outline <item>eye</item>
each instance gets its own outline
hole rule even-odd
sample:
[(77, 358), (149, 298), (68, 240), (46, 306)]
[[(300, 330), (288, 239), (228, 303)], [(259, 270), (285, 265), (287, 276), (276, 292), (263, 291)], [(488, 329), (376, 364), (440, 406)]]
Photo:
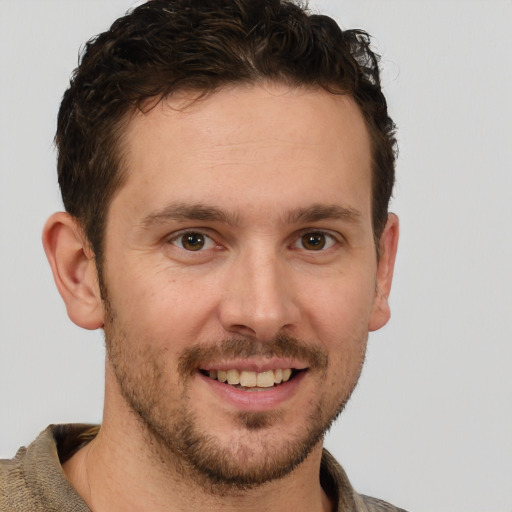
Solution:
[(171, 238), (171, 243), (176, 246), (185, 250), (197, 252), (202, 250), (209, 249), (214, 247), (214, 242), (211, 238), (204, 234), (199, 232), (185, 232), (172, 239)]
[(336, 241), (333, 236), (323, 232), (307, 232), (302, 234), (295, 244), (296, 247), (310, 251), (319, 251), (327, 249), (335, 245)]

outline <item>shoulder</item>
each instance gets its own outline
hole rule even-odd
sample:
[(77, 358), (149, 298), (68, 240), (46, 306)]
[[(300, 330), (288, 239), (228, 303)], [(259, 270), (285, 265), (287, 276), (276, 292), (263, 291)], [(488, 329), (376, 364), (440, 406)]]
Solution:
[(39, 510), (34, 500), (33, 487), (31, 484), (31, 477), (32, 475), (30, 459), (30, 450), (27, 456), (28, 447), (20, 447), (13, 459), (0, 460), (0, 510), (3, 512), (15, 512), (29, 510)]
[(340, 512), (349, 510), (355, 512), (406, 512), (405, 510), (394, 506), (384, 501), (371, 497), (357, 493), (351, 485), (345, 472), (341, 466), (329, 452), (324, 449), (322, 461), (320, 477), (322, 485), (325, 491), (331, 499), (335, 506), (334, 510)]
[(0, 512), (42, 512), (59, 511), (90, 512), (64, 475), (61, 465), (62, 456), (69, 457), (81, 444), (86, 442), (97, 429), (93, 430), (91, 426), (80, 425), (68, 426), (57, 426), (51, 425), (46, 429), (27, 447), (20, 448), (14, 458), (7, 460), (0, 460)]
[(379, 499), (363, 495), (360, 496), (368, 512), (406, 512), (404, 509), (396, 507), (386, 502)]

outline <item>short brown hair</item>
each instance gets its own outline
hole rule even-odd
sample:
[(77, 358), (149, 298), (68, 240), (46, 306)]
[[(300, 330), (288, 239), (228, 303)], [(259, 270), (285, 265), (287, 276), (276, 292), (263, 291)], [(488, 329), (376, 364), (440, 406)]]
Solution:
[(375, 241), (379, 240), (387, 219), (388, 205), (392, 193), (396, 152), (395, 127), (387, 112), (387, 103), (381, 90), (377, 55), (370, 48), (370, 36), (362, 30), (343, 30), (329, 17), (310, 13), (307, 7), (296, 2), (275, 0), (150, 0), (116, 21), (111, 28), (88, 42), (60, 107), (56, 137), (59, 182), (65, 209), (79, 221), (95, 254), (98, 265), (102, 260), (102, 241), (110, 201), (123, 182), (122, 152), (119, 143), (124, 125), (130, 114), (143, 107), (149, 99), (165, 97), (181, 90), (193, 90), (206, 94), (230, 84), (274, 81), (295, 86), (320, 87), (334, 94), (348, 94), (355, 100), (364, 115), (372, 142), (372, 218)]

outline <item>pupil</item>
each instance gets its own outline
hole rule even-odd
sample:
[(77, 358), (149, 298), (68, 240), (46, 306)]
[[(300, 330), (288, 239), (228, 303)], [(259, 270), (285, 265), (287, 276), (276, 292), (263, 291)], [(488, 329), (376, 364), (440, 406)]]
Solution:
[(192, 233), (182, 236), (182, 243), (184, 248), (195, 251), (200, 250), (204, 245), (205, 241), (203, 235), (196, 233)]
[(314, 233), (310, 234), (307, 234), (302, 237), (303, 244), (307, 249), (318, 250), (322, 249), (325, 245), (325, 236), (320, 233)]

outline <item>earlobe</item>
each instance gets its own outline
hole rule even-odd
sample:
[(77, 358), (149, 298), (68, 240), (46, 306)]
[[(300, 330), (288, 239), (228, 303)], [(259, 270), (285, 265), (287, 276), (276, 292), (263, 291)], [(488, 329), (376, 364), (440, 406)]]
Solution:
[(103, 326), (104, 312), (98, 282), (96, 266), (92, 251), (81, 229), (74, 218), (64, 212), (59, 212), (52, 215), (45, 224), (42, 239), (45, 252), (51, 267), (54, 279), (60, 294), (65, 303), (69, 318), (77, 325), (86, 329), (97, 329)]
[(369, 331), (374, 331), (379, 329), (387, 323), (390, 317), (390, 310), (388, 300), (391, 288), (399, 236), (399, 224), (398, 217), (394, 214), (390, 212), (386, 225), (379, 241), (380, 255), (377, 270), (375, 296), (372, 314), (369, 325)]

